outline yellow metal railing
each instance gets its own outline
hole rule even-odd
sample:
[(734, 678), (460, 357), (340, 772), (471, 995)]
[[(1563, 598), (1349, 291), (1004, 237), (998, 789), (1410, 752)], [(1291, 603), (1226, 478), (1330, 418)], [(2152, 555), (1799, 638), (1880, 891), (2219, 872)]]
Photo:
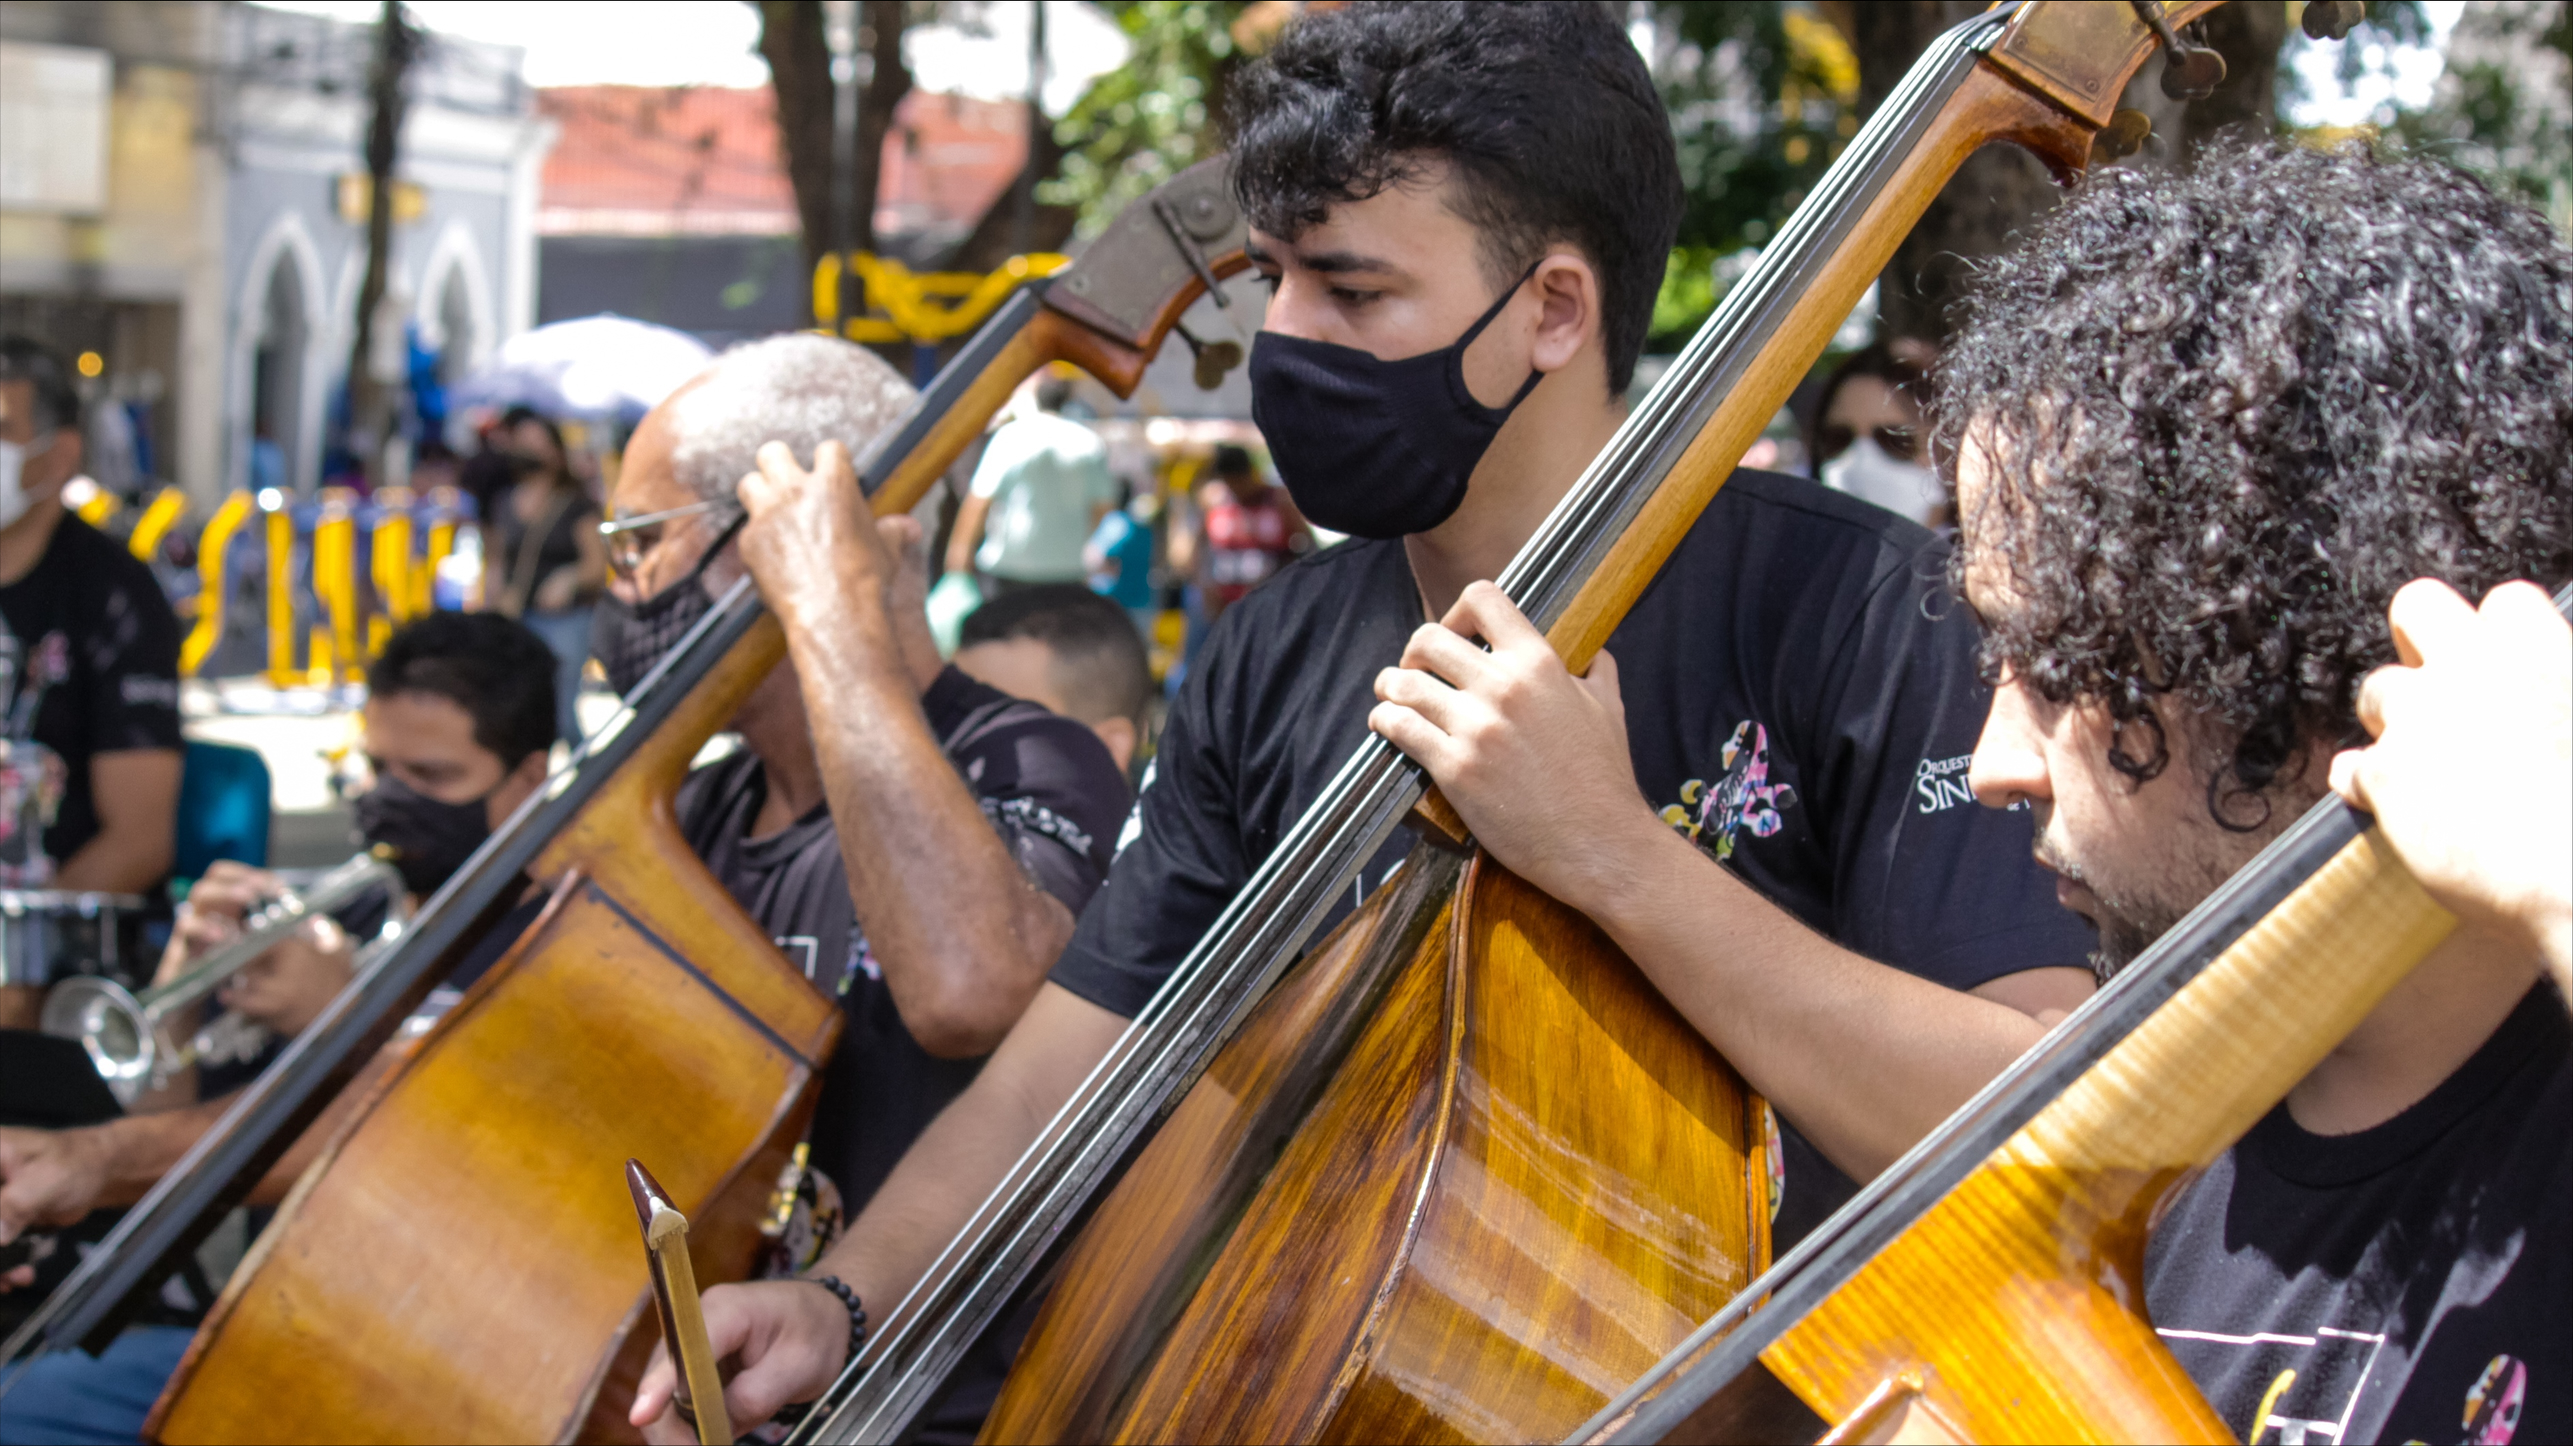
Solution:
[(182, 676), (193, 676), (222, 637), (227, 596), (227, 565), (231, 544), (255, 509), (251, 492), (239, 489), (228, 496), (209, 520), (198, 539), (198, 569), (201, 582), (197, 613), (191, 630), (182, 643), (179, 667)]
[[(971, 332), (1018, 286), (1030, 278), (1049, 275), (1070, 264), (1067, 256), (1043, 252), (1015, 257), (991, 273), (912, 272), (900, 262), (863, 252), (824, 255), (816, 266), (813, 279), (813, 309), (819, 325), (857, 343), (928, 345)], [(869, 314), (843, 318), (840, 314), (841, 278), (852, 270), (863, 285)]]

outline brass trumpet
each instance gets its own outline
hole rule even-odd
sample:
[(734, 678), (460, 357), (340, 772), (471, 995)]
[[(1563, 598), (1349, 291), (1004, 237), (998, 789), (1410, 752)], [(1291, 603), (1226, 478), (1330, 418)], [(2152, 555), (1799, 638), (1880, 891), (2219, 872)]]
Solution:
[(208, 1051), (230, 1017), (213, 1022), (182, 1046), (168, 1037), (165, 1026), (172, 1015), (206, 997), (235, 974), (304, 925), (380, 887), (389, 900), (385, 924), (358, 954), (360, 970), (378, 950), (401, 936), (409, 917), (408, 902), (389, 850), (380, 845), (327, 871), (304, 892), (285, 891), (245, 914), (240, 938), (213, 950), (185, 972), (138, 994), (105, 977), (82, 975), (64, 979), (47, 993), (39, 1024), (43, 1032), (79, 1041), (120, 1103), (128, 1104)]

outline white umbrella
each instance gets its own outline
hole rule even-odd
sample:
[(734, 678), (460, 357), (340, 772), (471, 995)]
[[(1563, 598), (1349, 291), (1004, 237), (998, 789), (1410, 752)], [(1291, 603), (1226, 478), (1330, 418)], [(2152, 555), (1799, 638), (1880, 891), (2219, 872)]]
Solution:
[(560, 416), (635, 416), (651, 408), (712, 361), (713, 350), (693, 337), (672, 329), (608, 313), (543, 325), (504, 343), (490, 360), (459, 382), (450, 393), (455, 406), (524, 404)]

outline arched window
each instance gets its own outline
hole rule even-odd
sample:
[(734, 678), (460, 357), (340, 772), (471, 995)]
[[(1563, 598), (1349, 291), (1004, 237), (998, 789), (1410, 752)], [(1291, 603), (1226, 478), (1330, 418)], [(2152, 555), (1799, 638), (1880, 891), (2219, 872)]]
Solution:
[(291, 488), (299, 473), (296, 465), (302, 436), (305, 371), (310, 338), (309, 303), (295, 257), (282, 247), (272, 262), (259, 309), (252, 362), (250, 485), (254, 488)]

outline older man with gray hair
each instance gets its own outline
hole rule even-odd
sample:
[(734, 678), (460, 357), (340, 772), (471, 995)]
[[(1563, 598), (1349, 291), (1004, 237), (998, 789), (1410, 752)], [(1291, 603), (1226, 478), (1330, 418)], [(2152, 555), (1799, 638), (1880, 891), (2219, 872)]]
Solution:
[[(858, 346), (797, 334), (732, 350), (647, 415), (631, 438), (611, 503), (612, 596), (593, 649), (620, 691), (628, 690), (746, 570), (784, 626), (790, 653), (732, 720), (744, 749), (691, 775), (677, 799), (682, 834), (786, 954), (844, 1002), (847, 1027), (825, 1073), (810, 1136), (815, 1226), (802, 1257), (771, 1262), (781, 1275), (801, 1268), (826, 1245), (833, 1220), (863, 1204), (920, 1130), (963, 1088), (1036, 991), (1107, 865), (1128, 798), (1122, 772), (1089, 729), (942, 667), (923, 613), (922, 535), (911, 517), (871, 519), (849, 460), (900, 417), (913, 393), (892, 368)], [(1000, 1374), (995, 1361), (985, 1391), (959, 1390), (952, 1428), (968, 1436)]]

